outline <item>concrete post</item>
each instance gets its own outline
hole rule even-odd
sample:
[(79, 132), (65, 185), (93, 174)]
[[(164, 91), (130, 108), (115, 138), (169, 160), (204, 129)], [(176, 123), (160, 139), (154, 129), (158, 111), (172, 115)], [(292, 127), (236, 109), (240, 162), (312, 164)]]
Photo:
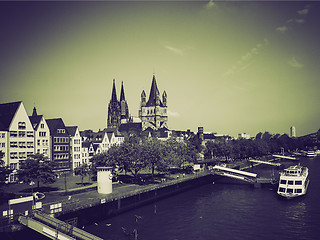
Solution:
[(98, 192), (100, 194), (108, 194), (112, 193), (112, 172), (111, 174), (112, 167), (97, 167), (97, 174)]

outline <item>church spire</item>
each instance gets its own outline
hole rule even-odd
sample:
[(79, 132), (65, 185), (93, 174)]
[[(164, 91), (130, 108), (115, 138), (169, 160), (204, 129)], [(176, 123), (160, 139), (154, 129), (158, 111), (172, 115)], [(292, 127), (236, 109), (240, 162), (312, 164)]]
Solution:
[(116, 102), (117, 101), (117, 97), (115, 83), (115, 79), (113, 79), (113, 83), (112, 96), (111, 100), (112, 102)]
[(158, 105), (159, 105), (159, 100), (158, 102), (159, 96), (159, 90), (158, 90), (155, 76), (153, 74), (153, 77), (151, 87), (149, 98), (147, 105), (153, 106)]
[(122, 80), (121, 90), (120, 101), (124, 101), (123, 100), (125, 101), (125, 96), (124, 91), (123, 82)]

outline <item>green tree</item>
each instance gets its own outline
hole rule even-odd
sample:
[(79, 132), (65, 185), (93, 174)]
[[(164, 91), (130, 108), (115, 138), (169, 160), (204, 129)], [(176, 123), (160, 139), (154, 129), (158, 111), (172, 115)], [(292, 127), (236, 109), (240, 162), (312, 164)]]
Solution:
[(88, 165), (87, 164), (83, 164), (78, 167), (74, 169), (75, 176), (76, 175), (82, 176), (81, 177), (81, 183), (83, 186), (83, 180), (85, 176), (89, 176), (90, 174), (90, 169)]
[(1, 150), (0, 153), (0, 185), (4, 184), (8, 179), (9, 175), (12, 171), (10, 170), (8, 166), (5, 166), (5, 162), (3, 160), (4, 154)]
[(32, 182), (37, 182), (37, 187), (38, 189), (40, 185), (40, 181), (42, 183), (51, 183), (55, 182), (56, 178), (56, 174), (53, 171), (53, 164), (48, 158), (41, 154), (34, 154), (36, 155), (32, 155), (25, 160), (20, 162), (20, 168), (18, 171), (19, 180), (21, 180), (28, 184)]

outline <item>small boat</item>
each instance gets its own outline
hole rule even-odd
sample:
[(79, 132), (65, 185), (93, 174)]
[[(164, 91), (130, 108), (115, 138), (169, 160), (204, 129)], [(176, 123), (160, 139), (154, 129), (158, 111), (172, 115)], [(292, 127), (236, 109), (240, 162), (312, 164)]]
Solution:
[(306, 155), (308, 158), (312, 158), (316, 156), (316, 152), (314, 151), (308, 150), (310, 151), (307, 151)]
[(284, 172), (280, 172), (280, 177), (279, 186), (277, 191), (278, 195), (282, 196), (288, 199), (304, 195), (306, 194), (309, 183), (308, 172), (308, 168), (304, 167), (299, 164), (285, 169), (284, 168)]

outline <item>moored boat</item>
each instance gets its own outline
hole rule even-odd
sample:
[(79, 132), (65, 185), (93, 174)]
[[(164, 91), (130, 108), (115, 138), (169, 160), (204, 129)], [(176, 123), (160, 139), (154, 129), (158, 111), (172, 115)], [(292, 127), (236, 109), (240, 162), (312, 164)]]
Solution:
[(308, 172), (308, 168), (304, 167), (299, 164), (300, 165), (291, 166), (288, 168), (284, 169), (284, 171), (280, 173), (280, 177), (279, 186), (277, 192), (280, 196), (286, 197), (288, 199), (304, 195), (306, 194), (309, 183)]

